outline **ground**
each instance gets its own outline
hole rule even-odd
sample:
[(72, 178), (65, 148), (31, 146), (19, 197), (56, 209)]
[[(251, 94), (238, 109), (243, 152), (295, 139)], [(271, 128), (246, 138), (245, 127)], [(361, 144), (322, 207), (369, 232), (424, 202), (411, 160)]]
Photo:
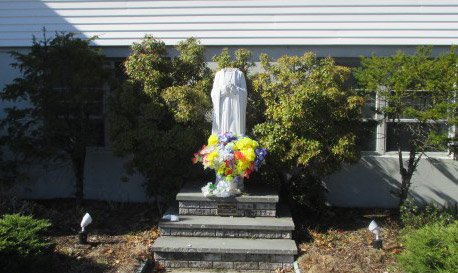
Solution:
[[(77, 207), (74, 200), (58, 199), (60, 200), (32, 201), (21, 201), (15, 202), (15, 212), (19, 211), (26, 214), (31, 214), (38, 218), (50, 219), (53, 225), (48, 235), (54, 246), (54, 250), (52, 260), (54, 272), (65, 273), (115, 273), (136, 272), (142, 261), (146, 261), (151, 255), (148, 250), (159, 234), (156, 226), (158, 215), (151, 204), (139, 204), (92, 201), (86, 201), (81, 209)], [(82, 217), (88, 211), (94, 220), (88, 227), (88, 245), (78, 245), (78, 234)]]
[[(365, 273), (369, 272), (374, 273), (396, 273), (401, 272), (396, 263), (396, 256), (403, 250), (400, 241), (400, 226), (396, 211), (372, 209), (333, 209), (317, 219), (308, 219), (304, 217), (296, 227), (300, 242), (299, 246), (300, 256), (297, 260), (302, 273)], [(368, 226), (371, 220), (375, 220), (382, 228), (383, 250), (378, 250), (373, 248), (371, 244), (374, 237), (368, 230)]]
[[(74, 200), (23, 201), (15, 202), (15, 210), (41, 218), (46, 218), (52, 220), (53, 228), (48, 235), (54, 244), (53, 267), (58, 273), (113, 273), (136, 272), (142, 261), (146, 261), (151, 255), (148, 250), (159, 234), (156, 227), (159, 217), (152, 204), (138, 204), (92, 201), (86, 201), (84, 208), (76, 208)], [(400, 227), (395, 212), (387, 210), (332, 209), (317, 217), (312, 217), (304, 213), (295, 213), (296, 237), (300, 251), (298, 262), (302, 273), (367, 273), (401, 273), (396, 264), (396, 257), (402, 250), (399, 238)], [(88, 245), (79, 245), (77, 236), (81, 219), (87, 211), (92, 215), (93, 222), (89, 227)], [(372, 235), (367, 229), (368, 224), (374, 218), (382, 228), (383, 250), (376, 250), (371, 247)], [(9, 212), (2, 209), (1, 213)]]

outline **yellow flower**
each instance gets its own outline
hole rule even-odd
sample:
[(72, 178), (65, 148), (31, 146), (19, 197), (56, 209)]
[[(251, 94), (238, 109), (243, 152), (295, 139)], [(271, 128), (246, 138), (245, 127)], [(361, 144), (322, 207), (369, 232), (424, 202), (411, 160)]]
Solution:
[(250, 148), (254, 149), (258, 147), (258, 143), (255, 141), (247, 137), (243, 137), (236, 142), (235, 146), (237, 150), (242, 150)]
[(208, 145), (214, 145), (218, 144), (218, 137), (214, 134), (212, 134), (208, 139)]
[(214, 162), (216, 158), (217, 160), (218, 156), (218, 152), (215, 150), (211, 152), (206, 156), (206, 158), (208, 162), (210, 167), (213, 167), (215, 165)]
[(225, 173), (225, 165), (223, 164), (221, 164), (218, 169), (217, 171), (218, 175), (224, 175)]
[(237, 150), (241, 150), (244, 149), (247, 144), (246, 138), (242, 138), (240, 139), (236, 142), (235, 146)]
[(243, 150), (242, 151), (242, 152), (247, 160), (251, 162), (255, 160), (256, 156), (255, 152), (253, 148), (248, 148)]
[(245, 170), (249, 168), (250, 164), (250, 162), (246, 161), (238, 161), (236, 165), (236, 170), (238, 174), (242, 174), (246, 171)]

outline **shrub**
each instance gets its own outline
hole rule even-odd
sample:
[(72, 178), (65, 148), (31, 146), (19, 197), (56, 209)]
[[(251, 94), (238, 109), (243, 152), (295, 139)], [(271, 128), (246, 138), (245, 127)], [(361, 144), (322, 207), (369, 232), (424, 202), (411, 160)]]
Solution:
[(457, 212), (451, 209), (447, 209), (438, 205), (439, 204), (431, 203), (427, 204), (424, 208), (419, 208), (416, 204), (414, 199), (408, 198), (405, 202), (400, 208), (401, 216), (401, 220), (404, 226), (407, 230), (420, 228), (427, 225), (436, 224), (440, 224), (444, 225), (453, 222), (454, 220), (458, 220), (458, 216)]
[(282, 56), (274, 62), (265, 54), (261, 55), (260, 61), (263, 71), (255, 75), (252, 81), (253, 93), (258, 94), (265, 107), (261, 120), (253, 127), (253, 134), (269, 152), (266, 163), (270, 177), (277, 177), (286, 193), (285, 197), (290, 198), (291, 203), (314, 209), (319, 213), (325, 206), (325, 189), (323, 181), (327, 176), (339, 170), (345, 164), (357, 162), (360, 156), (357, 142), (356, 131), (361, 125), (361, 111), (365, 100), (354, 90), (349, 90), (345, 84), (350, 75), (350, 69), (336, 64), (331, 57), (320, 59), (310, 52), (306, 52), (301, 56)]
[(409, 233), (404, 236), (405, 244), (405, 250), (399, 257), (399, 262), (407, 273), (420, 273), (439, 272), (443, 273), (450, 272), (457, 272), (458, 264), (458, 220), (453, 223), (445, 226), (440, 224), (428, 225)]
[(39, 220), (35, 219), (30, 216), (22, 216), (18, 214), (8, 214), (0, 218), (0, 268), (4, 269), (7, 272), (21, 272), (25, 270), (24, 268), (32, 268), (32, 265), (39, 263), (43, 260), (42, 257), (50, 247), (50, 243), (44, 238), (44, 232), (52, 225), (46, 220)]
[(84, 177), (86, 154), (86, 148), (100, 143), (102, 126), (91, 117), (105, 114), (100, 112), (104, 93), (104, 87), (111, 79), (112, 72), (107, 64), (107, 60), (98, 49), (89, 45), (93, 39), (82, 39), (71, 33), (57, 33), (53, 38), (48, 38), (44, 30), (42, 39), (33, 38), (31, 48), (25, 52), (13, 52), (12, 56), (15, 61), (11, 66), (17, 69), (20, 75), (4, 88), (0, 95), (5, 104), (11, 106), (4, 109), (5, 113), (0, 122), (3, 133), (0, 142), (6, 146), (14, 159), (25, 169), (25, 165), (40, 163), (58, 166), (68, 161), (71, 165), (74, 172), (75, 197), (78, 203), (82, 202), (84, 190)]
[(110, 100), (110, 133), (112, 140), (112, 147), (115, 154), (128, 157), (126, 168), (129, 175), (137, 171), (146, 178), (146, 191), (155, 197), (157, 207), (160, 212), (162, 208), (160, 201), (171, 201), (181, 186), (186, 181), (193, 180), (199, 170), (191, 165), (191, 158), (195, 150), (200, 147), (208, 135), (211, 126), (206, 119), (206, 115), (211, 108), (210, 92), (211, 88), (211, 74), (204, 60), (204, 49), (196, 39), (192, 38), (181, 42), (175, 47), (179, 55), (171, 60), (165, 43), (147, 35), (141, 42), (132, 44), (132, 52), (123, 64), (128, 78), (126, 82), (116, 90)]

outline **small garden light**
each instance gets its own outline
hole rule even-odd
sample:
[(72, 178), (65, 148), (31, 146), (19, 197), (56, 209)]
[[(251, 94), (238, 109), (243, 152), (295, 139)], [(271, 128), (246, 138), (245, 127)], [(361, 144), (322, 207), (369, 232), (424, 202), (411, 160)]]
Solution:
[(86, 227), (91, 223), (92, 223), (92, 219), (88, 212), (86, 213), (83, 218), (81, 222), (81, 226), (82, 230), (79, 233), (79, 243), (82, 244), (87, 244), (87, 233), (85, 230)]
[(380, 236), (380, 230), (381, 230), (377, 223), (373, 220), (372, 220), (368, 227), (369, 231), (370, 231), (375, 234), (375, 238), (372, 242), (372, 246), (377, 249), (381, 249), (383, 244), (382, 245), (382, 241), (379, 236)]

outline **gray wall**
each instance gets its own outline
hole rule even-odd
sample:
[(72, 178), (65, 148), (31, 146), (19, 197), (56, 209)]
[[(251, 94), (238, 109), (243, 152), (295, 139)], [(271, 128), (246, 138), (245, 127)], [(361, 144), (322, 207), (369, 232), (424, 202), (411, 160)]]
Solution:
[[(399, 178), (397, 166), (397, 158), (393, 155), (365, 155), (358, 164), (346, 166), (338, 173), (330, 177), (327, 182), (329, 192), (328, 197), (329, 203), (336, 206), (357, 207), (396, 207), (397, 201), (389, 192), (398, 185)], [(86, 165), (85, 196), (90, 199), (125, 201), (148, 201), (142, 187), (144, 180), (141, 176), (135, 175), (125, 182), (121, 179), (124, 174), (123, 160), (114, 156), (108, 147), (104, 148), (92, 148), (88, 149)], [(449, 202), (458, 202), (458, 162), (452, 160), (445, 155), (435, 156), (428, 160), (423, 160), (413, 178), (414, 183), (412, 187), (414, 196), (419, 200), (424, 201), (434, 200), (442, 204)], [(70, 166), (57, 167), (50, 164), (46, 167), (36, 166), (29, 170), (30, 179), (22, 181), (17, 185), (16, 190), (19, 196), (26, 198), (61, 198), (70, 197), (74, 194), (73, 177)], [(296, 47), (282, 46), (280, 47), (262, 47), (252, 48), (255, 53), (255, 57), (261, 52), (266, 52), (275, 57), (285, 54), (301, 54), (306, 50), (316, 51), (319, 56), (330, 56), (342, 58), (349, 58), (350, 61), (361, 55), (369, 55), (374, 52), (380, 55), (388, 55), (395, 51), (397, 47), (370, 46), (340, 47), (331, 46), (313, 47)], [(0, 89), (19, 74), (8, 66), (12, 61), (8, 54), (9, 48), (0, 49)], [(104, 50), (109, 57), (124, 57), (128, 55), (129, 49), (125, 47), (112, 47)], [(220, 51), (222, 47), (210, 47), (207, 51), (207, 60)], [(436, 54), (446, 48), (436, 47)], [(413, 50), (414, 46), (404, 49)], [(4, 102), (1, 107), (7, 106)]]
[[(85, 167), (84, 196), (88, 199), (117, 201), (134, 202), (143, 202), (151, 200), (145, 192), (143, 186), (144, 180), (142, 176), (138, 175), (128, 176), (127, 182), (121, 178), (126, 175), (124, 169), (122, 159), (114, 156), (110, 149), (100, 148), (88, 148)], [(15, 188), (15, 192), (20, 197), (33, 199), (66, 198), (73, 197), (75, 190), (73, 173), (70, 164), (62, 165), (49, 164), (48, 166), (36, 165), (28, 171), (29, 177), (19, 182)]]
[[(391, 191), (396, 190), (400, 184), (400, 177), (397, 156), (363, 156), (358, 164), (346, 166), (339, 172), (331, 176), (326, 183), (329, 191), (328, 196), (328, 200), (331, 205), (346, 207), (395, 207), (398, 203), (398, 199), (390, 193)], [(429, 202), (434, 201), (444, 205), (458, 203), (458, 162), (451, 159), (441, 157), (441, 158), (422, 159), (412, 179), (411, 195), (421, 202)]]

